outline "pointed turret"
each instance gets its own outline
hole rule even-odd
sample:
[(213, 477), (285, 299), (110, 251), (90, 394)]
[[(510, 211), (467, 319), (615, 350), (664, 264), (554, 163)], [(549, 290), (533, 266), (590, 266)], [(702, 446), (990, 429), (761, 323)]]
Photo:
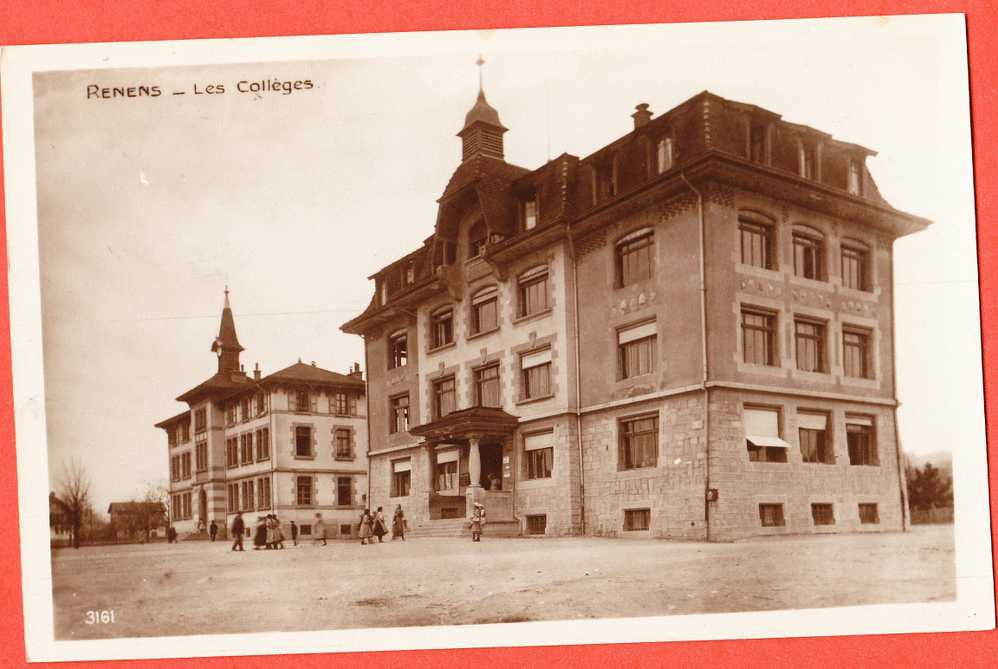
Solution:
[(480, 57), (477, 62), (480, 69), (479, 92), (475, 103), (466, 116), (464, 127), (458, 134), (463, 143), (462, 162), (466, 161), (477, 156), (487, 156), (504, 160), (503, 134), (508, 130), (500, 122), (498, 111), (487, 102), (483, 87), (481, 68), (484, 64), (484, 59)]
[(240, 372), (239, 353), (245, 349), (238, 342), (232, 313), (229, 301), (229, 289), (225, 287), (225, 296), (218, 335), (212, 345), (211, 349), (218, 357), (218, 372)]

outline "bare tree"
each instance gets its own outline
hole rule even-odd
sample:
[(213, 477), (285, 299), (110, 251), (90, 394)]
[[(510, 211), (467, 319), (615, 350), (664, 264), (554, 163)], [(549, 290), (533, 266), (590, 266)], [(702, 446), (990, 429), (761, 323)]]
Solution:
[(58, 496), (62, 501), (67, 511), (70, 523), (72, 536), (72, 546), (79, 549), (81, 528), (85, 512), (90, 506), (90, 480), (83, 464), (78, 458), (63, 463), (63, 472), (58, 484)]

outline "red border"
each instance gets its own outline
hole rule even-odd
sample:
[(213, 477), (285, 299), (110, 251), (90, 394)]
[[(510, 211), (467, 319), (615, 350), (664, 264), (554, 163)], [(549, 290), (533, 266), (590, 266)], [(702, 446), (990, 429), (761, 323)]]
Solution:
[[(708, 2), (632, 3), (615, 0), (581, 3), (559, 0), (540, 7), (527, 0), (489, 0), (474, 7), (456, 7), (443, 0), (420, 0), (372, 6), (369, 0), (307, 1), (260, 8), (235, 0), (178, 0), (166, 3), (39, 0), (0, 0), (0, 45), (324, 34), (453, 29), (792, 18), (859, 15), (956, 12), (967, 14), (978, 224), (978, 238), (986, 398), (994, 395), (998, 334), (991, 334), (998, 317), (998, 291), (994, 276), (998, 253), (998, 227), (992, 205), (998, 196), (998, 153), (983, 148), (998, 141), (998, 122), (993, 113), (998, 91), (995, 74), (998, 57), (992, 47), (998, 40), (998, 9), (988, 0), (729, 0)], [(342, 666), (409, 667), (540, 665), (572, 668), (582, 665), (623, 666), (662, 664), (729, 666), (933, 666), (992, 667), (998, 654), (998, 632), (669, 643), (509, 649), (489, 649), (185, 660), (185, 667), (313, 667)], [(0, 576), (0, 598), (4, 602), (0, 638), (0, 658), (6, 667), (25, 664), (18, 544), (16, 540), (17, 496), (10, 372), (9, 314), (7, 300), (0, 299), (0, 504), (8, 521), (5, 541), (0, 542), (0, 564), (9, 565)], [(177, 660), (101, 663), (105, 666), (176, 666)], [(0, 252), (6, 268), (6, 228), (0, 234)], [(988, 401), (987, 419), (996, 418), (998, 407)], [(0, 275), (0, 292), (7, 294), (7, 275)], [(0, 218), (3, 222), (2, 176), (0, 172)], [(991, 488), (998, 487), (992, 465)]]

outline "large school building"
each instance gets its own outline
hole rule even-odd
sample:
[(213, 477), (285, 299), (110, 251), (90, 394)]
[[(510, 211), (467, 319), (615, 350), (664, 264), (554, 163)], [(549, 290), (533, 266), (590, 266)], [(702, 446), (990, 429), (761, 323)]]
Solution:
[(248, 534), (257, 517), (276, 513), (288, 538), (291, 520), (295, 521), (303, 538), (311, 537), (316, 514), (322, 514), (325, 535), (331, 539), (356, 535), (356, 521), (367, 500), (367, 440), (365, 386), (358, 364), (347, 374), (335, 373), (301, 361), (263, 377), (258, 367), (248, 376), (239, 361), (243, 348), (238, 341), (227, 289), (219, 330), (210, 350), (217, 355), (217, 373), (176, 398), (189, 408), (155, 425), (167, 433), (170, 482), (170, 520), (181, 535), (202, 534), (213, 520), (223, 535), (238, 512), (243, 512)]
[(763, 109), (703, 92), (658, 117), (644, 104), (637, 105), (631, 131), (585, 158), (564, 154), (533, 170), (506, 162), (500, 116), (480, 91), (461, 131), (461, 160), (441, 196), (433, 233), (422, 246), (375, 273), (372, 303), (342, 329), (363, 336), (366, 347), (370, 429), (369, 504), (404, 508), (413, 534), (459, 534), (473, 502), (486, 505), (489, 531), (496, 534), (645, 536), (716, 540), (780, 533), (904, 530), (905, 489), (896, 421), (892, 242), (926, 227), (929, 221), (892, 208), (881, 196), (864, 162), (874, 152)]

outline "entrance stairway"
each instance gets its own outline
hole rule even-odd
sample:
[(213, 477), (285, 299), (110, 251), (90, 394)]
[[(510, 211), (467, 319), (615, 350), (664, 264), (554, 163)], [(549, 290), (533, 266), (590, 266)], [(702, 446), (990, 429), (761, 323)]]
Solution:
[[(414, 538), (429, 537), (471, 537), (471, 532), (467, 525), (467, 518), (430, 520), (408, 528), (406, 536)], [(483, 537), (515, 537), (521, 535), (520, 523), (516, 521), (487, 521), (483, 533)]]

